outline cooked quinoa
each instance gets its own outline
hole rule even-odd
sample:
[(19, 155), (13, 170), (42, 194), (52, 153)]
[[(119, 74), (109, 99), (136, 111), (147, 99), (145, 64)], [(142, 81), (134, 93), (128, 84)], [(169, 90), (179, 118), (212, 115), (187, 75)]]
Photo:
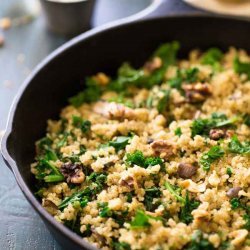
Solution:
[(139, 249), (165, 250), (184, 249), (192, 250), (207, 249), (250, 249), (250, 143), (249, 139), (250, 133), (250, 57), (244, 50), (231, 48), (225, 53), (216, 47), (206, 51), (192, 50), (186, 59), (177, 59), (179, 43), (173, 42), (161, 45), (141, 68), (136, 69), (126, 62), (120, 67), (115, 78), (100, 72), (86, 79), (86, 89), (69, 99), (69, 105), (61, 111), (60, 119), (56, 121), (48, 120), (47, 135), (36, 143), (36, 161), (31, 166), (31, 171), (36, 177), (39, 188), (36, 194), (40, 197), (44, 208), (59, 222), (70, 228), (84, 239), (99, 248), (120, 250)]

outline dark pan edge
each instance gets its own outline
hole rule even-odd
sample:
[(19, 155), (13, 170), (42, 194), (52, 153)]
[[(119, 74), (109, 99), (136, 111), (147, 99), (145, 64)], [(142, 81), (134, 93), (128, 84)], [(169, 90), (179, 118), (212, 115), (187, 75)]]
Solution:
[[(31, 81), (42, 68), (51, 61), (55, 59), (59, 55), (72, 47), (83, 40), (93, 37), (97, 34), (111, 30), (119, 27), (128, 25), (128, 27), (134, 23), (143, 23), (148, 22), (152, 19), (145, 19), (143, 20), (130, 22), (130, 20), (126, 20), (116, 21), (109, 24), (104, 25), (100, 27), (87, 32), (76, 37), (71, 40), (57, 49), (48, 56), (40, 63), (35, 68), (30, 75), (24, 82), (21, 86), (12, 104), (9, 114), (5, 133), (2, 138), (1, 143), (1, 152), (6, 163), (10, 168), (13, 172), (17, 182), (20, 188), (29, 202), (38, 213), (42, 217), (55, 229), (60, 231), (65, 237), (69, 238), (73, 241), (80, 247), (87, 249), (91, 249), (95, 250), (98, 249), (86, 241), (85, 241), (79, 236), (74, 233), (63, 225), (55, 221), (55, 219), (49, 214), (46, 211), (36, 199), (32, 192), (29, 190), (26, 184), (22, 178), (15, 161), (13, 160), (8, 151), (8, 140), (10, 139), (11, 135), (13, 119), (15, 114), (16, 108), (22, 95), (27, 87)], [(215, 18), (223, 20), (232, 20), (245, 21), (239, 18), (234, 18), (227, 16), (220, 16), (208, 14), (207, 15), (197, 13), (193, 14), (175, 14), (164, 17), (152, 18), (153, 20), (157, 19), (176, 18), (191, 18), (195, 17), (206, 18)]]

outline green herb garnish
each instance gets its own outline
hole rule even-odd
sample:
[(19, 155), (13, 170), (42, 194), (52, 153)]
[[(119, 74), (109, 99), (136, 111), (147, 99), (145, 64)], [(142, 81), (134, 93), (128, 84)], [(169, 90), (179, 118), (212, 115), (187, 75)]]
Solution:
[(170, 99), (170, 95), (171, 91), (169, 90), (166, 90), (162, 91), (164, 95), (162, 96), (157, 105), (157, 109), (159, 113), (163, 113), (168, 107)]
[(239, 74), (246, 74), (248, 78), (249, 80), (250, 78), (250, 63), (245, 62), (241, 62), (237, 56), (234, 60), (234, 64), (233, 64), (235, 72)]
[(175, 136), (176, 134), (179, 138), (182, 134), (182, 131), (180, 127), (176, 128), (175, 132), (174, 130)]
[(90, 121), (82, 119), (81, 117), (73, 115), (72, 120), (73, 127), (74, 125), (76, 128), (80, 128), (83, 133), (86, 133), (90, 131), (91, 123)]
[(228, 119), (226, 115), (219, 113), (213, 113), (211, 116), (211, 118), (201, 119), (200, 118), (193, 121), (191, 128), (191, 134), (192, 138), (197, 135), (207, 136), (209, 135), (209, 131), (214, 128), (219, 128), (231, 126), (238, 122), (239, 118), (237, 117), (236, 116), (229, 119)]
[(145, 157), (141, 151), (138, 150), (130, 154), (127, 154), (126, 156), (126, 160), (125, 160), (127, 164), (132, 165), (136, 165), (141, 167), (146, 168), (150, 166), (161, 165), (162, 167), (163, 161), (160, 157)]
[(231, 153), (242, 154), (249, 154), (250, 152), (250, 142), (246, 141), (244, 142), (240, 142), (236, 135), (234, 135), (228, 145), (228, 149)]
[(70, 98), (69, 99), (69, 103), (74, 106), (77, 107), (81, 106), (84, 102), (87, 103), (93, 102), (97, 101), (100, 97), (102, 92), (101, 86), (98, 85), (96, 81), (92, 78), (91, 77), (87, 77), (86, 80), (85, 87), (84, 91), (80, 92), (76, 95)]
[(209, 171), (210, 169), (211, 164), (223, 156), (225, 152), (224, 151), (220, 146), (212, 146), (209, 151), (203, 154), (200, 160), (200, 163), (205, 171)]
[(223, 52), (220, 49), (216, 48), (210, 48), (204, 53), (201, 59), (201, 63), (203, 64), (210, 65), (216, 70), (220, 69), (220, 61), (221, 61), (223, 56)]
[(115, 137), (117, 138), (113, 140), (108, 142), (108, 145), (114, 147), (116, 150), (117, 153), (120, 149), (121, 150), (125, 149), (125, 148), (129, 143), (131, 139), (131, 136), (117, 136), (119, 137)]
[(180, 221), (181, 221), (187, 224), (191, 223), (193, 221), (193, 217), (191, 213), (191, 212), (199, 206), (200, 202), (196, 200), (192, 199), (190, 200), (188, 191), (186, 194), (184, 206), (180, 208), (182, 209), (181, 210), (179, 214)]
[(134, 218), (130, 223), (131, 230), (132, 229), (140, 229), (149, 227), (152, 225), (149, 222), (150, 219), (159, 220), (163, 219), (160, 217), (155, 217), (145, 214), (145, 212), (141, 210), (137, 210)]

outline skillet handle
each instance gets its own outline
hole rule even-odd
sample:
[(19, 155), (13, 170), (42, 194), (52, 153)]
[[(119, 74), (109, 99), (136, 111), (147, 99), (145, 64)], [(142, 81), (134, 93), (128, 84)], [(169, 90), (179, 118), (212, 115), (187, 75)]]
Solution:
[(15, 163), (11, 156), (10, 155), (8, 151), (7, 146), (9, 142), (11, 135), (11, 134), (6, 131), (2, 137), (2, 139), (0, 139), (0, 151), (3, 159), (8, 168), (13, 172), (13, 170)]

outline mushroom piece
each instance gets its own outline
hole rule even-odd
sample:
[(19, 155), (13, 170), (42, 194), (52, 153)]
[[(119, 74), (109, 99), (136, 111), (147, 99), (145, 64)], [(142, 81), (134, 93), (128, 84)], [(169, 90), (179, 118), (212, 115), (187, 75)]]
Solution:
[(211, 87), (209, 84), (205, 83), (196, 83), (194, 84), (186, 84), (182, 86), (183, 90), (185, 91), (186, 101), (189, 103), (197, 103), (205, 101), (206, 97), (210, 95), (211, 95), (212, 91), (211, 92)]
[(66, 179), (67, 183), (80, 184), (85, 180), (85, 176), (82, 170), (82, 164), (78, 163), (73, 163), (69, 162), (64, 164), (63, 164), (60, 170), (61, 170), (61, 172), (64, 176)]
[(226, 135), (226, 131), (222, 129), (211, 129), (209, 133), (209, 138), (213, 140), (218, 140), (225, 137)]
[(43, 199), (42, 204), (43, 207), (52, 215), (56, 215), (58, 211), (58, 208), (56, 204), (50, 200), (48, 199)]
[(240, 190), (242, 189), (239, 187), (232, 187), (234, 188), (230, 188), (227, 192), (226, 195), (230, 198), (237, 198)]
[(187, 163), (180, 163), (178, 167), (178, 171), (177, 172), (180, 177), (184, 179), (187, 179), (191, 177), (196, 174), (197, 170), (197, 166), (196, 168), (194, 165)]
[(152, 143), (151, 146), (155, 154), (156, 155), (161, 157), (165, 159), (165, 160), (174, 155), (174, 146), (170, 143), (168, 141), (162, 140), (157, 140)]
[(120, 185), (123, 186), (128, 187), (126, 188), (133, 189), (134, 187), (134, 178), (131, 176), (127, 176), (124, 178), (122, 178), (119, 182)]

